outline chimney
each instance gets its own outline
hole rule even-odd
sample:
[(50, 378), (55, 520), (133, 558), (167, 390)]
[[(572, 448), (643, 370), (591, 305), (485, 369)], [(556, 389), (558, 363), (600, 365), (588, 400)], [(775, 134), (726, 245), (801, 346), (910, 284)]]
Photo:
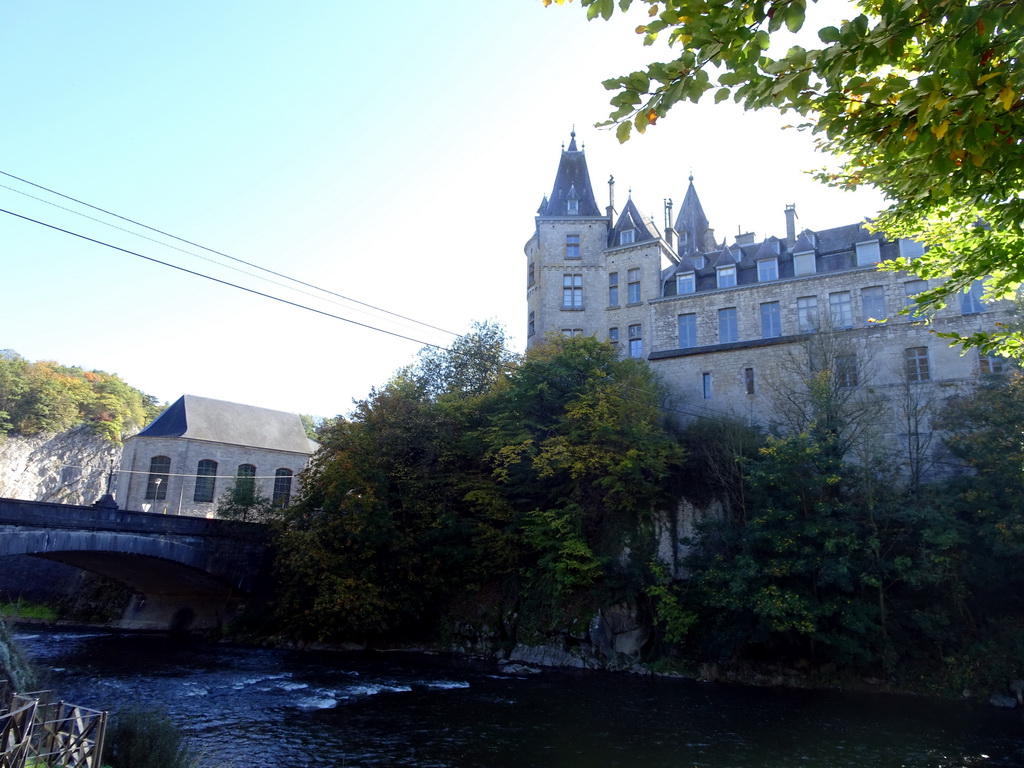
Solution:
[(786, 226), (786, 235), (787, 243), (790, 247), (796, 242), (796, 219), (797, 217), (795, 204), (789, 204), (785, 206)]
[(610, 219), (614, 218), (615, 209), (614, 206), (614, 185), (615, 183), (614, 178), (611, 174), (608, 181), (609, 191), (609, 205), (607, 210), (607, 214)]
[(665, 238), (669, 247), (674, 247), (674, 239), (675, 233), (672, 221), (672, 215), (673, 203), (671, 199), (665, 199), (664, 202), (665, 228)]

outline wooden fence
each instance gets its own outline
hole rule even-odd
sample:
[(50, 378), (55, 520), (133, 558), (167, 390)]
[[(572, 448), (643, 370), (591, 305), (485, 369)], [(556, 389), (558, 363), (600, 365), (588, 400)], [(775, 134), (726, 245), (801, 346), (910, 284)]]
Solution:
[(0, 768), (101, 768), (107, 713), (59, 701), (53, 701), (50, 692), (10, 693), (0, 689)]

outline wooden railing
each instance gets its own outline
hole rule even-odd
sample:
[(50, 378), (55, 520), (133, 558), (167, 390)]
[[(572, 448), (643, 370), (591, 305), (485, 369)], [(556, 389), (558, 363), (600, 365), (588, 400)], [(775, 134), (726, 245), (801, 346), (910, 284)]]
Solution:
[(0, 768), (101, 768), (103, 745), (108, 713), (53, 700), (49, 691), (7, 694), (5, 690), (0, 693)]

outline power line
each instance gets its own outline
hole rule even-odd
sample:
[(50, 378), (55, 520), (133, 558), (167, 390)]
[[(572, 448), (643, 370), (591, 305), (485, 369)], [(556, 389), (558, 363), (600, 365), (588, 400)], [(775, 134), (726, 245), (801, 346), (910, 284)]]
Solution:
[[(178, 241), (300, 285), (407, 321), (419, 325), (453, 336), (459, 334), (347, 296), (244, 260), (180, 237), (121, 215), (4, 171), (0, 170), (0, 174), (97, 211)], [(3, 188), (95, 222), (208, 261), (230, 269), (234, 269), (257, 279), (267, 279), (237, 269), (200, 255), (154, 239), (59, 205), (5, 185), (0, 185)], [(273, 281), (267, 281), (282, 287), (287, 287)]]
[(395, 337), (437, 349), (444, 349), (438, 345), (337, 315), (240, 285), (155, 258), (41, 221), (1, 208), (0, 213), (4, 213), (29, 222), (115, 250), (198, 277), (288, 305)]

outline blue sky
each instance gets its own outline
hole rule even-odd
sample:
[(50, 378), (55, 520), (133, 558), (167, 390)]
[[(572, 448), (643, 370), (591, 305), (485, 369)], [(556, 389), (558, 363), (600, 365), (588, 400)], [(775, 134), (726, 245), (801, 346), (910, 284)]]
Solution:
[[(631, 33), (637, 19), (587, 22), (577, 3), (544, 9), (540, 0), (439, 0), (423, 4), (216, 2), (150, 3), (7, 0), (0, 8), (0, 170), (206, 247), (444, 330), (464, 333), (475, 319), (504, 323), (520, 348), (525, 340), (525, 244), (541, 197), (551, 190), (560, 150), (573, 126), (586, 151), (597, 198), (606, 201), (608, 175), (614, 174), (620, 207), (630, 189), (639, 208), (660, 223), (663, 198), (682, 200), (690, 172), (718, 237), (753, 230), (759, 236), (783, 232), (783, 206), (796, 203), (801, 225), (817, 230), (870, 216), (883, 204), (872, 192), (843, 193), (818, 186), (803, 171), (823, 165), (809, 134), (782, 128), (789, 120), (774, 114), (745, 114), (732, 105), (681, 105), (649, 132), (621, 147), (608, 130), (593, 128), (609, 110), (601, 79), (625, 73), (660, 54)], [(112, 372), (165, 402), (187, 393), (324, 416), (341, 413), (413, 358), (423, 342), (445, 344), (452, 336), (315, 291), (266, 282), (267, 275), (0, 175), (0, 207), (113, 245), (415, 339), (408, 341), (249, 294), (0, 213), (1, 346), (26, 356)]]

